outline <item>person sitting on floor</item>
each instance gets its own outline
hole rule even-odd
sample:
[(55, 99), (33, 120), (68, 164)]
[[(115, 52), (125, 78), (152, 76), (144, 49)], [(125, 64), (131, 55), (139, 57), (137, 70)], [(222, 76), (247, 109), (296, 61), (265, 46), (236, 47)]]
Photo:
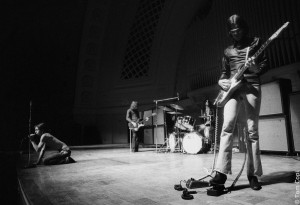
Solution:
[[(58, 139), (46, 131), (46, 127), (45, 123), (41, 123), (37, 125), (35, 125), (35, 134), (30, 134), (29, 138), (33, 147), (34, 148), (36, 152), (40, 152), (38, 159), (36, 163), (37, 164), (51, 165), (60, 164), (74, 163), (76, 161), (70, 157), (71, 153), (71, 151), (69, 147), (63, 142)], [(50, 152), (52, 153), (49, 156), (45, 157), (44, 156), (46, 149), (49, 150), (53, 150), (56, 152), (54, 153)], [(36, 135), (40, 137), (38, 145), (34, 140)]]

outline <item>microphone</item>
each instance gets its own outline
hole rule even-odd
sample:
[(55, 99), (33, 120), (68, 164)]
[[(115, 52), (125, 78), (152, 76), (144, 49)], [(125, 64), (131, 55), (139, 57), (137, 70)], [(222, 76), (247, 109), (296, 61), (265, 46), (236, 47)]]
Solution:
[(180, 96), (179, 98), (179, 93), (177, 91), (177, 98), (179, 102)]

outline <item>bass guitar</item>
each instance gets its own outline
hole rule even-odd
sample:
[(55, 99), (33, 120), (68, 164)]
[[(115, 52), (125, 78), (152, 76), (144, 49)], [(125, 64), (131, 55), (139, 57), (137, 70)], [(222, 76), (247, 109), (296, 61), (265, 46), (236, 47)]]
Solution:
[(144, 121), (146, 121), (150, 118), (148, 117), (152, 117), (158, 114), (154, 113), (152, 113), (151, 116), (147, 117), (141, 121), (135, 123), (135, 126), (133, 123), (129, 122), (128, 125), (129, 129), (136, 131), (138, 131), (140, 127), (143, 127), (144, 125)]
[[(223, 90), (220, 90), (217, 97), (214, 102), (214, 106), (215, 105), (219, 107), (222, 107), (227, 103), (231, 96), (241, 85), (241, 80), (245, 71), (246, 71), (248, 67), (246, 65), (239, 70), (237, 72), (230, 80), (231, 84), (229, 89), (227, 91)], [(259, 49), (252, 57), (254, 59), (256, 59), (271, 42), (276, 38), (277, 38), (280, 33), (288, 26), (289, 22), (287, 22), (273, 34)], [(248, 57), (245, 58), (248, 59)]]

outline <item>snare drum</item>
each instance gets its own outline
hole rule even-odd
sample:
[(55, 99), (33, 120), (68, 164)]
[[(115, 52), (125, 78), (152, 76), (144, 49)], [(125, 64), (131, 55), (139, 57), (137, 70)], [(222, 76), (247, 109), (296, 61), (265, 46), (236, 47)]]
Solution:
[(186, 153), (192, 154), (196, 154), (200, 151), (203, 146), (203, 137), (200, 133), (196, 132), (190, 132), (192, 133), (187, 133), (184, 137), (182, 143), (183, 148)]
[(182, 123), (185, 128), (190, 131), (193, 131), (194, 127), (195, 119), (193, 117), (189, 116), (184, 116), (183, 121)]

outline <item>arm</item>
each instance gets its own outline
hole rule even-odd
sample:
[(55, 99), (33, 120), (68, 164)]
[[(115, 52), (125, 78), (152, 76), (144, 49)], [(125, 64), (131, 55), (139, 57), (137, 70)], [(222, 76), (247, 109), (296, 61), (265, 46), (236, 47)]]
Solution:
[(226, 55), (224, 55), (222, 59), (221, 75), (219, 79), (218, 84), (222, 89), (226, 91), (230, 88), (231, 82), (229, 79), (230, 77), (230, 68), (228, 60), (226, 57)]
[(40, 152), (38, 159), (36, 163), (36, 164), (40, 164), (41, 163), (41, 159), (42, 159), (45, 152), (45, 145), (44, 145)]
[[(267, 71), (269, 69), (268, 60), (266, 56), (266, 53), (263, 51), (260, 56), (257, 57), (257, 59), (249, 58), (248, 62), (246, 63), (249, 67), (249, 71), (256, 74), (261, 75)], [(262, 44), (261, 39), (259, 39), (257, 43), (256, 47), (260, 48)]]
[(43, 134), (41, 137), (39, 144), (36, 144), (35, 141), (33, 141), (34, 134), (31, 134), (30, 136), (30, 140), (32, 145), (36, 152), (40, 152), (45, 144), (43, 141), (45, 135)]
[(130, 109), (128, 109), (126, 115), (126, 121), (131, 122), (132, 122), (131, 118), (130, 117)]

